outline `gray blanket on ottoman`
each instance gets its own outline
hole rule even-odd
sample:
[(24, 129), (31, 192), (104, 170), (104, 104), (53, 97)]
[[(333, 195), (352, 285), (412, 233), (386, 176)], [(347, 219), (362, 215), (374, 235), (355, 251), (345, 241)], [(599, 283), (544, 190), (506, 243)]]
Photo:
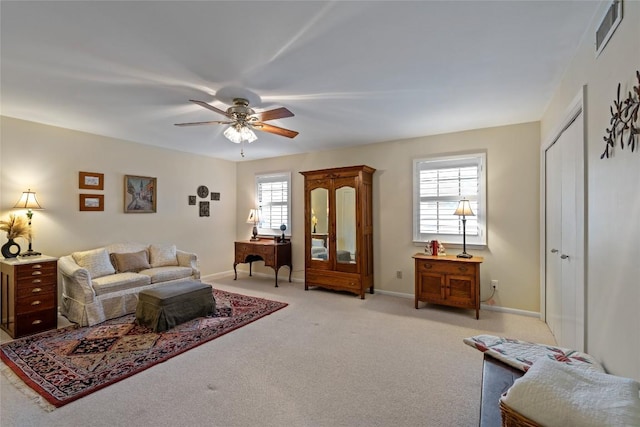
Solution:
[(139, 299), (136, 311), (136, 323), (152, 328), (156, 332), (165, 331), (194, 318), (212, 315), (215, 310), (215, 301), (211, 285), (193, 281), (184, 281), (169, 285), (142, 291), (138, 295)]

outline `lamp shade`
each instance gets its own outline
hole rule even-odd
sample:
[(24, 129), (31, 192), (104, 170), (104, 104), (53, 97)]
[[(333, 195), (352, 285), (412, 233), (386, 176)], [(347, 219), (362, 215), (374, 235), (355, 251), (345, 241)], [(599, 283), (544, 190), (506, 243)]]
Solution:
[(25, 193), (24, 191), (19, 201), (15, 204), (14, 208), (23, 209), (43, 209), (39, 204), (36, 198), (36, 194), (28, 189)]
[(454, 215), (461, 216), (475, 216), (474, 212), (472, 210), (468, 199), (463, 199), (461, 200), (460, 200), (457, 208), (455, 212), (454, 211)]
[(260, 219), (259, 210), (257, 209), (250, 209), (250, 211), (246, 222), (252, 224), (256, 224), (258, 223)]

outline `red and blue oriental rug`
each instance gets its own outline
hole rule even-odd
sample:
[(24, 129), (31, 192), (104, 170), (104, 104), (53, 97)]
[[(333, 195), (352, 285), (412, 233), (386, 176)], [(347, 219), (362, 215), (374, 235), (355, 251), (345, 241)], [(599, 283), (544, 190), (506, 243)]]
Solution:
[(8, 376), (16, 376), (49, 403), (49, 409), (62, 406), (116, 382), (120, 381), (204, 343), (214, 339), (285, 307), (285, 303), (231, 293), (214, 289), (216, 308), (215, 316), (195, 319), (164, 332), (154, 333), (151, 329), (135, 324), (135, 315), (131, 314), (90, 327), (71, 326), (63, 329), (50, 331), (15, 340), (0, 346), (0, 357), (6, 366), (2, 368)]

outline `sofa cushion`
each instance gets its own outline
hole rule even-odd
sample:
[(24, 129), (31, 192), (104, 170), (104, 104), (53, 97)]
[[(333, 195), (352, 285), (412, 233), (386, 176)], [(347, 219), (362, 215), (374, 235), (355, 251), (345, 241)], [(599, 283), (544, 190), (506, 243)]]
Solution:
[(114, 274), (116, 272), (110, 260), (108, 252), (105, 248), (99, 248), (91, 250), (72, 253), (72, 257), (77, 264), (89, 271), (91, 278), (99, 278), (103, 276)]
[(110, 255), (113, 265), (118, 273), (127, 272), (138, 272), (141, 270), (150, 268), (149, 259), (147, 250), (143, 250), (135, 253), (113, 253)]
[(139, 271), (139, 274), (148, 276), (152, 283), (162, 282), (186, 278), (190, 277), (193, 273), (192, 269), (188, 267), (172, 266), (166, 266), (164, 267), (158, 267)]
[(176, 247), (175, 245), (165, 244), (164, 245), (160, 244), (150, 246), (150, 261), (151, 267), (174, 266), (179, 265), (177, 260)]
[(121, 291), (148, 285), (151, 283), (150, 277), (146, 275), (129, 272), (124, 273), (119, 273), (101, 277), (92, 281), (92, 286), (97, 296), (109, 293)]

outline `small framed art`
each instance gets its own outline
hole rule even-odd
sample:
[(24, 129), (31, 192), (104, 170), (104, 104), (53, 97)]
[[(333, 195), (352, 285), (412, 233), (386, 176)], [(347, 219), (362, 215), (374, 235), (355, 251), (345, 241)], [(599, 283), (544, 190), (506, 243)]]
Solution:
[(196, 196), (194, 195), (189, 195), (188, 198), (188, 204), (191, 205), (196, 205)]
[(104, 195), (98, 194), (79, 194), (79, 211), (104, 211)]
[(124, 180), (124, 213), (155, 213), (157, 200), (157, 178), (153, 177), (136, 176), (132, 175), (125, 175)]
[(211, 200), (214, 201), (219, 201), (220, 199), (220, 193), (218, 192), (211, 192)]
[(79, 171), (79, 188), (81, 189), (104, 190), (104, 174), (100, 173), (86, 172)]
[(201, 201), (199, 204), (199, 216), (202, 217), (209, 217), (210, 215), (210, 206), (208, 201)]

